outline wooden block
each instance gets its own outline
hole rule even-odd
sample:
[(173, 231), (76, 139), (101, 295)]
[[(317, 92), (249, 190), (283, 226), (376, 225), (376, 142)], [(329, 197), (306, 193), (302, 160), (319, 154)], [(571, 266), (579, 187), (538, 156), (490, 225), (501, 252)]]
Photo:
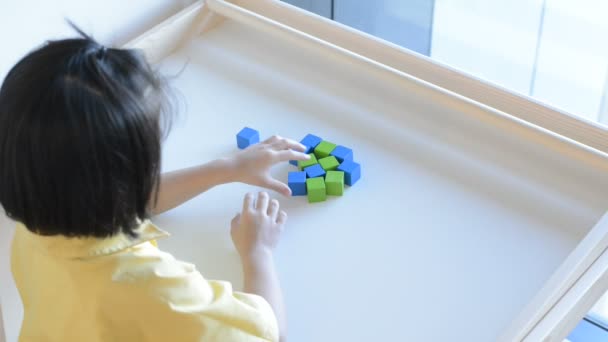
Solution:
[(310, 153), (311, 158), (308, 160), (302, 160), (298, 161), (298, 167), (301, 171), (302, 170), (307, 167), (314, 165), (318, 163), (318, 161), (316, 157), (313, 153)]
[(313, 151), (318, 145), (318, 144), (322, 142), (322, 139), (319, 137), (311, 134), (307, 134), (300, 142), (302, 144), (308, 148), (305, 152), (306, 153), (313, 153)]
[(256, 130), (248, 127), (244, 127), (236, 136), (237, 140), (237, 145), (239, 149), (243, 149), (248, 147), (249, 146), (254, 144), (259, 143), (260, 139), (259, 132)]
[(306, 187), (306, 178), (307, 180), (306, 172), (302, 171), (298, 171), (296, 172), (289, 172), (288, 177), (288, 185), (291, 190), (293, 196), (303, 196), (307, 194)]
[(316, 178), (309, 178), (306, 180), (306, 184), (308, 196), (309, 203), (320, 202), (325, 201), (327, 197), (326, 191), (325, 180), (321, 177)]
[(326, 176), (325, 175), (325, 170), (318, 164), (316, 164), (305, 168), (304, 170), (309, 178), (313, 178)]
[(325, 178), (326, 191), (327, 195), (338, 196), (342, 196), (344, 191), (344, 172), (340, 171), (327, 171)]
[(361, 174), (361, 169), (359, 164), (355, 162), (347, 160), (342, 163), (338, 166), (337, 171), (343, 171), (345, 175), (345, 184), (349, 186), (353, 186), (360, 178)]
[(329, 156), (318, 160), (319, 165), (326, 171), (332, 170), (336, 170), (336, 169), (340, 164), (337, 159), (333, 156)]
[(318, 144), (316, 148), (314, 149), (314, 153), (317, 157), (319, 159), (324, 158), (329, 156), (331, 152), (335, 149), (337, 145), (333, 143), (326, 141), (322, 141), (322, 142)]
[[(300, 142), (302, 145), (306, 146), (306, 150), (303, 152), (307, 154), (313, 153), (314, 149), (322, 140), (320, 137), (311, 134), (307, 134)], [(296, 166), (299, 164), (296, 160), (290, 160), (289, 163)]]
[(331, 152), (330, 156), (335, 156), (337, 160), (341, 163), (346, 160), (354, 160), (354, 156), (353, 151), (349, 148), (339, 145)]

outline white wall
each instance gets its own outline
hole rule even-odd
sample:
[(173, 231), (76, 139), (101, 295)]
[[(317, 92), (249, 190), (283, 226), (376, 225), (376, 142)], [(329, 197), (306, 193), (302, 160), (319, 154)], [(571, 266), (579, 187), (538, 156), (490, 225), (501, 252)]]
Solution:
[(150, 26), (177, 11), (195, 0), (98, 0), (94, 1), (60, 0), (4, 1), (0, 2), (0, 42), (2, 42), (2, 52), (0, 56), (0, 79), (3, 79), (6, 73), (14, 63), (28, 51), (48, 39), (69, 36), (73, 36), (73, 32), (66, 24), (63, 18), (69, 18), (75, 22), (84, 30), (106, 44), (121, 44), (136, 36)]
[[(95, 1), (63, 0), (44, 0), (16, 1), (0, 0), (0, 41), (1, 45), (0, 60), (0, 80), (3, 80), (8, 71), (23, 55), (46, 40), (75, 35), (65, 22), (63, 18), (70, 18), (84, 30), (98, 39), (101, 43), (119, 45), (138, 35), (154, 24), (176, 12), (195, 0), (99, 0)], [(8, 342), (16, 341), (22, 317), (21, 305), (10, 274), (9, 261), (10, 240), (13, 233), (13, 224), (0, 213), (0, 300), (2, 304), (0, 320), (4, 317), (4, 326)]]

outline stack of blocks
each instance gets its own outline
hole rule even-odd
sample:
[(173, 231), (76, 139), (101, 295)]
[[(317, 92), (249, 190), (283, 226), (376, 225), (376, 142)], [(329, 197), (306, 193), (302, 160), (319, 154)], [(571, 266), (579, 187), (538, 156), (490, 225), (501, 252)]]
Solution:
[(310, 160), (302, 161), (290, 161), (291, 164), (298, 166), (300, 171), (290, 172), (288, 176), (288, 184), (292, 191), (292, 195), (297, 196), (307, 195), (309, 203), (326, 201), (327, 195), (334, 196), (342, 196), (344, 192), (344, 185), (352, 186), (360, 179), (361, 173), (359, 164), (354, 162), (353, 151), (349, 148), (326, 141), (315, 135), (309, 134), (300, 141), (306, 148), (305, 152), (311, 156)]
[[(309, 203), (326, 201), (327, 195), (334, 196), (342, 196), (344, 192), (344, 185), (352, 186), (360, 179), (361, 173), (360, 165), (354, 161), (353, 151), (349, 148), (326, 141), (315, 135), (308, 134), (299, 142), (306, 147), (305, 153), (310, 155), (311, 159), (303, 161), (290, 161), (290, 164), (297, 166), (300, 171), (288, 172), (288, 184), (294, 196), (308, 196)], [(237, 147), (243, 149), (260, 141), (259, 132), (246, 126), (237, 135)]]

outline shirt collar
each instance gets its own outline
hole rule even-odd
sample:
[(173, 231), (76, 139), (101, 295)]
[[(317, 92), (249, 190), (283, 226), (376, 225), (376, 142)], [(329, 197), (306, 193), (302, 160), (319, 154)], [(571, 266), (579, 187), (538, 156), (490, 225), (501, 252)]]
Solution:
[(30, 231), (21, 223), (17, 223), (17, 228), (34, 247), (50, 254), (62, 257), (74, 259), (84, 259), (97, 257), (117, 253), (137, 245), (150, 241), (169, 236), (169, 233), (159, 228), (147, 219), (139, 225), (134, 231), (137, 237), (132, 237), (121, 232), (113, 236), (105, 238), (86, 237), (84, 238), (73, 238), (62, 236), (45, 236), (34, 233)]

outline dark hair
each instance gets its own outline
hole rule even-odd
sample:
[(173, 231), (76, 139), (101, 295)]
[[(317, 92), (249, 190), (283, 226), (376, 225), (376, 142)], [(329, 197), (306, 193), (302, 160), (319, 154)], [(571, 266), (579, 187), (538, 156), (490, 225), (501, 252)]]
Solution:
[(106, 48), (80, 31), (83, 37), (49, 42), (27, 55), (12, 68), (0, 89), (0, 202), (9, 217), (26, 225), (31, 231), (43, 235), (51, 235), (108, 237), (122, 231), (132, 236), (141, 221), (149, 216), (148, 206), (156, 201), (160, 172), (161, 140), (163, 136), (164, 110), (167, 99), (162, 80), (152, 69), (140, 51)]

